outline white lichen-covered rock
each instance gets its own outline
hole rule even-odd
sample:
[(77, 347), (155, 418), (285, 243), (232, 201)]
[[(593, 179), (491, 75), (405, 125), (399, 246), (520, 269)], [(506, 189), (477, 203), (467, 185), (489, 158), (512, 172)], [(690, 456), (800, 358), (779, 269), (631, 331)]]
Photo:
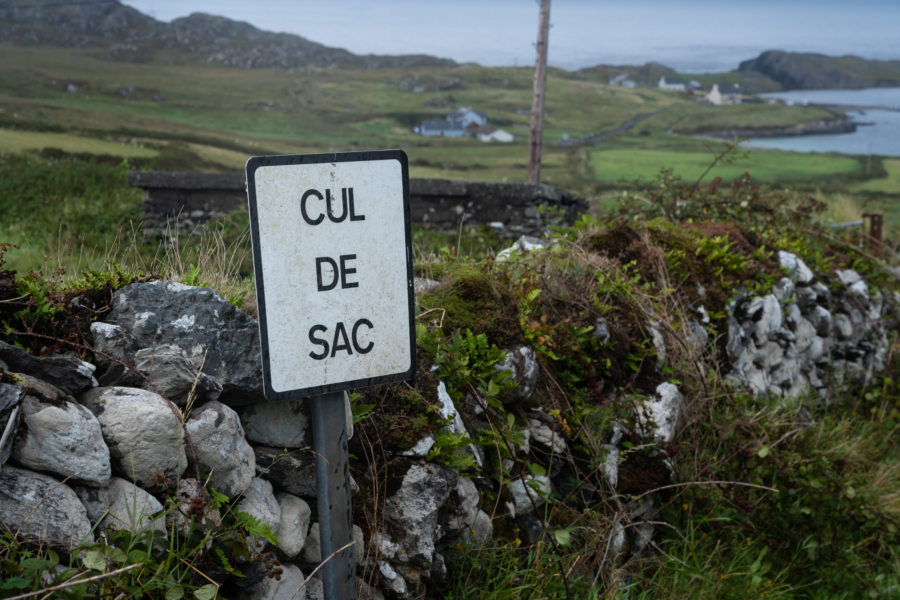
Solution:
[(279, 577), (263, 577), (259, 584), (252, 588), (248, 597), (251, 600), (305, 600), (307, 596), (304, 583), (304, 575), (299, 567), (291, 564), (284, 564), (280, 567), (282, 571)]
[(812, 281), (814, 277), (813, 273), (804, 262), (804, 261), (794, 254), (784, 251), (778, 251), (778, 257), (781, 267), (787, 270), (790, 278), (796, 283), (808, 283)]
[(38, 540), (43, 544), (71, 549), (84, 542), (93, 542), (90, 522), (83, 504), (71, 488), (49, 476), (18, 468), (7, 464), (0, 468), (0, 522), (9, 530), (28, 540)]
[(525, 254), (534, 250), (538, 250), (546, 248), (547, 244), (538, 238), (523, 235), (511, 246), (499, 252), (495, 259), (498, 262), (506, 262), (515, 254)]
[(304, 545), (302, 549), (302, 561), (308, 564), (317, 564), (321, 562), (321, 548), (320, 527), (318, 522), (310, 524)]
[(152, 490), (175, 484), (187, 466), (184, 437), (179, 409), (155, 393), (143, 389), (120, 387), (101, 387), (89, 391), (79, 397), (80, 402), (89, 408), (100, 422), (104, 438), (110, 451), (114, 472), (146, 489)]
[(499, 370), (507, 371), (515, 385), (502, 399), (504, 403), (509, 403), (529, 399), (534, 392), (537, 384), (539, 373), (539, 367), (534, 349), (528, 346), (522, 346), (505, 352), (506, 358), (494, 366)]
[(46, 402), (27, 394), (21, 404), (25, 425), (25, 431), (18, 444), (14, 447), (13, 456), (21, 465), (31, 469), (50, 472), (85, 484), (99, 486), (105, 485), (111, 477), (110, 451), (103, 439), (101, 424), (93, 413), (85, 407), (67, 400), (55, 403)]
[(442, 537), (438, 525), (439, 512), (456, 486), (458, 479), (457, 471), (437, 465), (413, 463), (404, 475), (399, 489), (385, 501), (385, 519), (393, 534), (393, 538), (402, 548), (403, 562), (423, 570), (430, 569), (436, 542)]
[(310, 522), (311, 510), (309, 506), (302, 498), (289, 494), (279, 493), (275, 495), (280, 508), (280, 518), (276, 534), (279, 541), (279, 548), (289, 558), (293, 558), (300, 554), (306, 541)]
[[(259, 520), (262, 524), (267, 525), (272, 532), (277, 534), (281, 521), (281, 507), (275, 497), (271, 483), (261, 478), (256, 478), (244, 492), (241, 498), (236, 505), (236, 509), (240, 512), (244, 512)], [(251, 536), (249, 543), (251, 550), (251, 558), (261, 553), (267, 543), (262, 536)]]
[(524, 479), (517, 478), (509, 483), (508, 487), (513, 501), (507, 504), (510, 514), (516, 516), (532, 513), (544, 504), (546, 499), (552, 491), (552, 486), (549, 477), (544, 475), (536, 476), (527, 475)]
[(221, 382), (223, 389), (220, 401), (230, 404), (240, 404), (264, 400), (261, 376), (261, 361), (258, 326), (257, 322), (210, 289), (191, 286), (164, 280), (131, 284), (119, 289), (114, 294), (112, 311), (104, 318), (106, 322), (119, 326), (132, 337), (137, 348), (150, 348), (163, 344), (172, 344), (181, 348), (196, 367), (203, 363), (203, 372)]
[(527, 421), (530, 440), (532, 444), (537, 446), (561, 460), (567, 454), (567, 448), (566, 443), (562, 436), (546, 423), (542, 420), (535, 418), (529, 418)]
[(661, 442), (669, 442), (674, 439), (675, 431), (680, 421), (683, 409), (683, 397), (675, 385), (665, 381), (657, 386), (655, 395), (651, 396), (638, 408), (641, 430), (644, 435), (650, 435), (655, 439)]
[(201, 371), (181, 347), (170, 344), (163, 344), (141, 349), (134, 354), (134, 367), (148, 377), (150, 381), (138, 381), (138, 387), (157, 391), (180, 406), (186, 405), (191, 394), (193, 394), (193, 402), (197, 404), (218, 399), (222, 391), (222, 384), (216, 379)]
[(79, 487), (76, 492), (86, 508), (88, 516), (92, 522), (100, 521), (100, 530), (111, 531), (127, 530), (137, 532), (150, 529), (159, 531), (164, 537), (167, 533), (164, 519), (158, 518), (164, 507), (154, 496), (125, 479), (113, 477), (106, 486), (99, 488)]
[(308, 400), (303, 399), (292, 399), (287, 401), (258, 403), (237, 408), (246, 437), (252, 442), (278, 448), (302, 448), (310, 445)]
[(216, 489), (231, 498), (235, 498), (249, 487), (255, 475), (256, 468), (254, 451), (245, 439), (239, 417), (233, 409), (217, 401), (212, 401), (194, 410), (185, 426), (197, 451), (197, 457), (201, 471), (210, 475)]

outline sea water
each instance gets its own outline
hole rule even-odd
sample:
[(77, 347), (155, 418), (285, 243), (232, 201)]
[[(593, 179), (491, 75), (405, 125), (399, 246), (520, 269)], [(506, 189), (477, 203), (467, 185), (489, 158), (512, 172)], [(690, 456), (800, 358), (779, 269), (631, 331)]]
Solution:
[(750, 138), (747, 143), (752, 146), (803, 152), (836, 152), (846, 154), (900, 156), (900, 87), (886, 88), (872, 88), (857, 90), (802, 90), (762, 94), (762, 97), (775, 98), (794, 104), (839, 106), (858, 125), (854, 133), (784, 137), (780, 138)]

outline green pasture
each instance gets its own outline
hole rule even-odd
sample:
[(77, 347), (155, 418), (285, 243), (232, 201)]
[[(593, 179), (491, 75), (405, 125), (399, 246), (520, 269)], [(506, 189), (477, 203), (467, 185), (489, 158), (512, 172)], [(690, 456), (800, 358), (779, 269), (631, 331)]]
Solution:
[(0, 153), (15, 153), (48, 148), (55, 148), (70, 153), (82, 153), (117, 156), (125, 158), (145, 158), (155, 156), (157, 151), (143, 146), (141, 142), (124, 141), (97, 139), (74, 134), (25, 131), (6, 129), (0, 129)]
[(855, 192), (868, 192), (878, 194), (887, 194), (896, 195), (900, 194), (900, 159), (886, 159), (881, 160), (883, 167), (886, 172), (886, 176), (873, 178), (851, 186), (850, 189)]
[[(733, 164), (716, 164), (705, 178), (710, 180), (717, 176), (727, 180), (733, 179), (748, 171), (754, 179), (770, 182), (779, 181), (800, 181), (860, 174), (863, 167), (856, 158), (835, 154), (807, 154), (762, 150), (748, 150), (745, 156), (738, 157)], [(621, 149), (591, 151), (589, 157), (590, 166), (598, 179), (605, 182), (616, 182), (620, 180), (651, 179), (663, 168), (670, 168), (684, 180), (691, 182), (699, 178), (714, 160), (718, 150), (709, 152), (657, 150)]]

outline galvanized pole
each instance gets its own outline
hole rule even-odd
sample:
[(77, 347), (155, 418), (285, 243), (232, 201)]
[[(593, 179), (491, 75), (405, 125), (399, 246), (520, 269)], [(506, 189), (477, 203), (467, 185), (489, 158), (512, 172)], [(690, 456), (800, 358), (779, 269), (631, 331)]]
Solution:
[(537, 59), (534, 77), (533, 102), (531, 120), (530, 151), (528, 170), (528, 183), (534, 185), (540, 183), (540, 173), (542, 134), (542, 124), (544, 109), (549, 24), (550, 0), (541, 0), (537, 47)]
[(311, 397), (313, 441), (316, 456), (317, 492), (321, 556), (324, 563), (321, 569), (325, 600), (352, 600), (356, 599), (355, 570), (352, 546), (335, 553), (352, 541), (352, 528), (348, 457), (348, 433), (346, 429), (345, 392), (342, 391)]

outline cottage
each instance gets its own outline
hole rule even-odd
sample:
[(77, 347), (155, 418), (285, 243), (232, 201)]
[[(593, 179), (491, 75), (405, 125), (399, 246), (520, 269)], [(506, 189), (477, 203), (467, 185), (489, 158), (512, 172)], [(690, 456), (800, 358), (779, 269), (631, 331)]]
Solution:
[(478, 128), (475, 133), (478, 140), (485, 143), (492, 142), (509, 143), (514, 141), (514, 135), (504, 130), (491, 126), (486, 126)]
[(741, 104), (742, 98), (739, 85), (724, 85), (714, 84), (709, 92), (706, 94), (705, 99), (711, 104), (716, 106)]
[(451, 121), (446, 119), (440, 120), (430, 120), (424, 121), (418, 131), (420, 135), (434, 137), (461, 137), (467, 134), (465, 127), (461, 122)]
[(662, 76), (659, 81), (658, 86), (660, 89), (672, 91), (686, 91), (686, 85), (683, 78)]
[(474, 125), (481, 128), (487, 124), (487, 118), (486, 114), (474, 110), (470, 107), (463, 107), (455, 112), (447, 116), (447, 120), (453, 122), (461, 122), (464, 128), (470, 125)]

